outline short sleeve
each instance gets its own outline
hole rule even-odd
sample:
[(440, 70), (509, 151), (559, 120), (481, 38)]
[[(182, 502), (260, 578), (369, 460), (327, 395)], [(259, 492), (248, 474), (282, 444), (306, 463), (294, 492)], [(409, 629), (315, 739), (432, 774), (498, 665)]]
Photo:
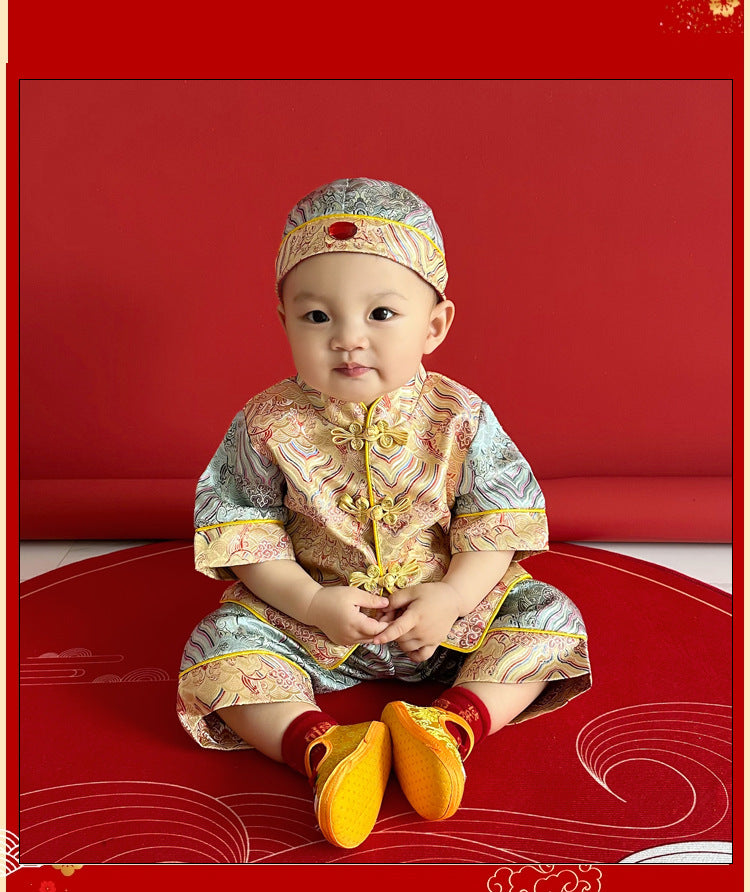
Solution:
[(497, 420), (488, 404), (482, 403), (477, 430), (466, 454), (457, 485), (451, 528), (451, 549), (452, 553), (470, 551), (515, 550), (517, 560), (548, 548), (548, 531), (544, 497), (529, 465)]
[(294, 551), (285, 527), (289, 513), (284, 505), (285, 485), (283, 474), (270, 458), (254, 448), (248, 435), (244, 413), (238, 412), (223, 440), (197, 484), (194, 519), (195, 527), (194, 549), (196, 569), (214, 578), (233, 579), (232, 573), (224, 568), (278, 559), (294, 559)]

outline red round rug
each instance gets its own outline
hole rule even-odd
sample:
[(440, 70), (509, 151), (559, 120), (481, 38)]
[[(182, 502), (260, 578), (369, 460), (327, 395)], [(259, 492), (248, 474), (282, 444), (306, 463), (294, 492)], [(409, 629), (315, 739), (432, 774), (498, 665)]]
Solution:
[[(374, 833), (360, 848), (349, 852), (327, 844), (314, 824), (310, 790), (304, 778), (253, 751), (225, 752), (202, 750), (183, 732), (175, 713), (177, 670), (183, 645), (196, 622), (216, 606), (224, 585), (194, 572), (190, 543), (168, 542), (122, 551), (55, 570), (20, 586), (20, 861), (25, 864), (284, 863), (613, 864), (623, 862), (726, 862), (731, 859), (731, 795), (732, 601), (727, 593), (656, 565), (601, 550), (561, 544), (523, 563), (530, 573), (565, 590), (581, 608), (589, 632), (594, 688), (557, 712), (501, 731), (478, 747), (467, 762), (467, 787), (461, 810), (447, 822), (429, 823), (415, 815), (392, 777)], [(321, 696), (321, 708), (348, 723), (376, 718), (389, 699), (429, 703), (437, 688), (373, 681), (352, 691)]]

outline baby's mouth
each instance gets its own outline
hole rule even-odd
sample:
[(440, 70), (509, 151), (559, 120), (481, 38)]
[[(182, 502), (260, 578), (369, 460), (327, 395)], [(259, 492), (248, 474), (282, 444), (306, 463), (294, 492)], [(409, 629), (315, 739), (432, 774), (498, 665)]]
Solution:
[(354, 378), (359, 377), (370, 371), (371, 367), (364, 366), (354, 363), (346, 363), (334, 368), (334, 371), (346, 377), (350, 377)]

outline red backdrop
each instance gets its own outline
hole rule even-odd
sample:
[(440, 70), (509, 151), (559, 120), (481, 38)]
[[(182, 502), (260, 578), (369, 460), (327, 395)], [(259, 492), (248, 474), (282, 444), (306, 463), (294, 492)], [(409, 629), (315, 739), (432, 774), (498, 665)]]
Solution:
[[(637, 516), (621, 538), (726, 538), (730, 520), (726, 484), (731, 473), (731, 339), (732, 83), (727, 80), (23, 80), (20, 84), (20, 350), (22, 538), (123, 535), (166, 538), (190, 533), (191, 489), (235, 413), (250, 395), (293, 371), (275, 311), (272, 265), (287, 211), (301, 195), (334, 177), (363, 175), (398, 181), (431, 203), (445, 237), (450, 278), (447, 291), (459, 309), (450, 338), (425, 364), (463, 381), (488, 400), (545, 485), (558, 533), (585, 538), (587, 520), (567, 528), (563, 516), (583, 499), (575, 481), (618, 479), (601, 511), (613, 515), (622, 496), (648, 480), (688, 481), (677, 514), (693, 511), (688, 533), (666, 526), (661, 535), (639, 535)], [(637, 510), (649, 511), (670, 489), (667, 481), (656, 500), (647, 488)], [(567, 503), (559, 493), (571, 478), (574, 494)], [(128, 521), (116, 530), (106, 519), (119, 514)], [(693, 493), (710, 491), (706, 505)], [(152, 503), (132, 493), (149, 490)]]

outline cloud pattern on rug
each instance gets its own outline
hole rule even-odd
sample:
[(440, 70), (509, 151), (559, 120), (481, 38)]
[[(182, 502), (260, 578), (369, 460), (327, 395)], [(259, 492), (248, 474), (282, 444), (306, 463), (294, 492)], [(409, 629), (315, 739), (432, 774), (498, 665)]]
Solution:
[(74, 647), (58, 653), (48, 652), (21, 660), (20, 667), (20, 686), (92, 683), (167, 681), (177, 677), (162, 668), (154, 667), (144, 667), (128, 671), (124, 674), (108, 673), (99, 674), (102, 667), (118, 665), (125, 661), (125, 656), (121, 654), (96, 654), (86, 647)]
[[(430, 863), (571, 864), (616, 863), (660, 845), (683, 843), (707, 834), (723, 820), (730, 806), (729, 707), (703, 703), (646, 703), (606, 712), (579, 731), (578, 757), (593, 779), (621, 803), (627, 801), (608, 787), (609, 777), (634, 760), (659, 761), (669, 782), (684, 787), (680, 801), (686, 804), (681, 814), (668, 814), (669, 821), (639, 824), (603, 823), (497, 809), (462, 807), (450, 822), (427, 824), (412, 811), (379, 819), (370, 840), (354, 852), (329, 846), (316, 828), (310, 797), (252, 792), (214, 797), (186, 786), (144, 781), (105, 781), (57, 786), (21, 795), (23, 824), (22, 847), (23, 860), (95, 863)], [(707, 852), (729, 844), (704, 842), (679, 852), (682, 863), (705, 862)]]

